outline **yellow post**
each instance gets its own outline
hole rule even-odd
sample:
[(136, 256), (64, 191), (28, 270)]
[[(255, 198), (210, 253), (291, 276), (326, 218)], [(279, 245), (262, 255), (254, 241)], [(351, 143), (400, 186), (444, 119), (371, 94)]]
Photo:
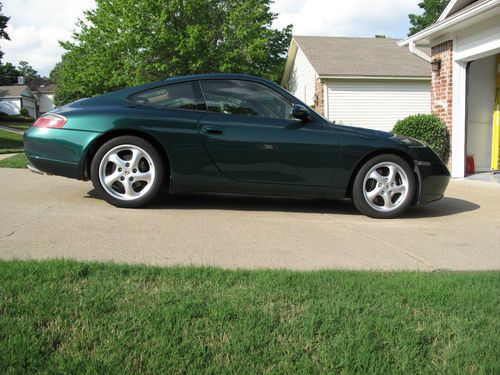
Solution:
[(499, 159), (500, 137), (500, 54), (496, 56), (496, 62), (495, 66), (496, 74), (496, 94), (494, 110), (493, 117), (492, 142), (491, 163), (491, 170), (496, 172), (499, 168)]

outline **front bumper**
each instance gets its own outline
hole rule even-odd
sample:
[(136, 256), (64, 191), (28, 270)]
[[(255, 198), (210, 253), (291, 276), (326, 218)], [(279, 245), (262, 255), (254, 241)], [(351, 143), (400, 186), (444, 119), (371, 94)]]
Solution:
[(79, 179), (83, 179), (83, 161), (85, 152), (89, 146), (101, 133), (84, 131), (69, 129), (59, 129), (32, 127), (24, 133), (24, 144), (27, 157), (31, 165), (30, 170), (72, 178)]
[(449, 170), (441, 160), (429, 147), (416, 147), (411, 149), (413, 155), (415, 167), (415, 171), (418, 177), (419, 182), (418, 193), (416, 196), (415, 203), (423, 204), (442, 199), (451, 177)]
[(442, 163), (424, 163), (417, 161), (415, 167), (419, 180), (419, 192), (416, 203), (423, 204), (438, 200), (442, 198), (450, 180), (451, 176), (446, 166)]

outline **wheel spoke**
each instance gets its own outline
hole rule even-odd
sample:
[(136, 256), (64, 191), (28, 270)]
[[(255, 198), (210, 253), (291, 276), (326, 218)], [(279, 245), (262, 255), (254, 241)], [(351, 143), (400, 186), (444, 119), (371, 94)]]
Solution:
[(111, 188), (112, 185), (120, 178), (121, 174), (121, 173), (116, 170), (112, 174), (107, 176), (104, 178), (104, 182), (107, 186)]
[(149, 183), (150, 183), (152, 179), (152, 175), (151, 171), (148, 171), (143, 173), (139, 172), (132, 175), (136, 181), (143, 181)]
[(406, 190), (406, 186), (404, 185), (394, 185), (396, 186), (392, 187), (392, 191), (394, 194), (399, 193), (404, 193)]
[(386, 193), (387, 194), (382, 195), (384, 202), (384, 207), (387, 209), (391, 209), (393, 207), (392, 196)]
[(129, 162), (132, 169), (133, 168), (138, 168), (139, 161), (143, 158), (143, 156), (142, 152), (136, 149), (132, 149), (132, 156)]
[(397, 172), (397, 170), (395, 166), (394, 165), (390, 165), (386, 168), (388, 168), (389, 172), (388, 176), (385, 178), (387, 178), (389, 183), (394, 183), (395, 181), (394, 182)]
[(384, 183), (384, 177), (381, 175), (375, 170), (374, 170), (369, 174), (368, 178), (371, 179), (373, 179), (377, 181), (379, 183)]
[(133, 182), (128, 179), (125, 179), (122, 183), (125, 191), (124, 194), (125, 196), (129, 197), (133, 197), (136, 195), (137, 195), (133, 188)]
[(114, 153), (109, 156), (108, 160), (113, 163), (118, 167), (123, 168), (121, 169), (125, 168), (125, 161), (119, 157), (117, 153)]
[(369, 200), (373, 202), (374, 200), (377, 196), (381, 195), (383, 188), (376, 188), (369, 192), (367, 192), (367, 196)]

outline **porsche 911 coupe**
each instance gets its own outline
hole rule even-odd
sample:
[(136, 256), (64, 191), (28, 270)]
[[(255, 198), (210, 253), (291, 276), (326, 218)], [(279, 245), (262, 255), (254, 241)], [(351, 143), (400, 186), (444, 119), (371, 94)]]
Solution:
[(327, 120), (275, 83), (257, 77), (235, 74), (207, 74), (171, 78), (158, 82), (81, 100), (56, 109), (40, 117), (23, 137), (30, 170), (82, 180), (91, 180), (97, 193), (112, 205), (129, 208), (144, 206), (161, 193), (208, 192), (286, 196), (331, 199), (351, 198), (356, 208), (366, 215), (377, 218), (394, 218), (412, 205), (426, 203), (442, 198), (450, 178), (449, 171), (437, 155), (420, 141), (385, 132), (335, 124)]

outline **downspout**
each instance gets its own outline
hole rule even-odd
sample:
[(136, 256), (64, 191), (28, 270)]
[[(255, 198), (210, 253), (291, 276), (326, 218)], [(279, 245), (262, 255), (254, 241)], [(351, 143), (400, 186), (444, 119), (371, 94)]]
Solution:
[(422, 51), (417, 48), (415, 42), (413, 41), (409, 41), (409, 51), (413, 54), (421, 58), (429, 63), (431, 62), (431, 57)]

